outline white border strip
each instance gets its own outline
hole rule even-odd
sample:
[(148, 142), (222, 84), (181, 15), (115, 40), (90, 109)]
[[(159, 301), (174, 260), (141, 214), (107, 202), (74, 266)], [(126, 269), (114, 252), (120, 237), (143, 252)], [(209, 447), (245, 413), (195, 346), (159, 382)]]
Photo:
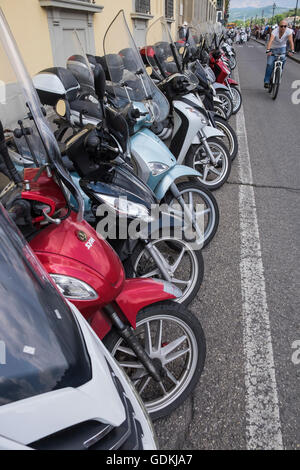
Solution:
[[(248, 449), (283, 449), (283, 445), (275, 371), (269, 314), (266, 295), (266, 290), (261, 248), (256, 207), (254, 190), (253, 186), (244, 186), (240, 184), (239, 189), (239, 206), (241, 241), (241, 257), (240, 262), (243, 322), (243, 336), (245, 359), (246, 413), (247, 424), (246, 435)], [(237, 115), (237, 132), (239, 144), (239, 176), (241, 183), (253, 183), (252, 173), (243, 106)], [(236, 72), (238, 83), (239, 81), (238, 70)]]

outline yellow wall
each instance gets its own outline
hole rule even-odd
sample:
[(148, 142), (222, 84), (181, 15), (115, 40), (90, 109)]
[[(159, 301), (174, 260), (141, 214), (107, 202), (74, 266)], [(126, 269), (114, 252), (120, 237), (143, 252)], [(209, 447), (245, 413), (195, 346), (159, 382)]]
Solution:
[(37, 0), (0, 0), (0, 5), (8, 21), (30, 74), (33, 75), (42, 69), (53, 65), (53, 59), (49, 33), (48, 23), (46, 11), (42, 8)]

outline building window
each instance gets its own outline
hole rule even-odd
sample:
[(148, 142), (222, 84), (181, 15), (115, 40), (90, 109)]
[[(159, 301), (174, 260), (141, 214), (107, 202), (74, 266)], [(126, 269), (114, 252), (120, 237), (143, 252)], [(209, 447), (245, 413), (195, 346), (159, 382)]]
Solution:
[(135, 9), (137, 13), (151, 14), (150, 0), (136, 0), (135, 3)]
[(217, 0), (217, 9), (218, 9), (222, 10), (223, 8), (223, 1), (225, 0)]
[(168, 18), (173, 18), (174, 16), (174, 0), (165, 0), (165, 17)]

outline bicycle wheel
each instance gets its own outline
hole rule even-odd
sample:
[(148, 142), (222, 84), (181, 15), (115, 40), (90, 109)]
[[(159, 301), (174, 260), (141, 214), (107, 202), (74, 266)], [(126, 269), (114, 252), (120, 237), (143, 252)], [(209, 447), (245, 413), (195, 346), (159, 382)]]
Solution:
[(275, 72), (274, 82), (272, 92), (272, 98), (274, 101), (277, 97), (279, 89), (280, 83), (281, 74), (279, 69), (277, 68)]

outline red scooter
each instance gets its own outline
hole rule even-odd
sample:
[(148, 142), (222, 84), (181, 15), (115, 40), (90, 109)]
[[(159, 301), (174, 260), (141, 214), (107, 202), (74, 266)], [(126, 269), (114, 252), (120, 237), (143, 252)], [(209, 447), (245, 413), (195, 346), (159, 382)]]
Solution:
[(222, 58), (223, 52), (218, 48), (210, 52), (209, 57), (210, 57), (209, 64), (214, 73), (216, 77), (216, 81), (221, 84), (227, 87), (233, 102), (233, 109), (232, 113), (235, 114), (238, 112), (241, 107), (242, 103), (242, 97), (240, 92), (238, 88), (238, 83), (230, 77), (231, 72), (229, 67)]
[[(194, 388), (203, 370), (205, 358), (205, 338), (199, 321), (184, 307), (171, 301), (181, 294), (176, 287), (164, 281), (149, 279), (125, 279), (122, 264), (114, 251), (83, 218), (83, 201), (80, 193), (62, 164), (60, 152), (54, 136), (44, 118), (41, 105), (28, 75), (6, 22), (1, 18), (1, 27), (4, 31), (4, 51), (0, 49), (0, 57), (7, 57), (5, 91), (10, 91), (4, 106), (1, 102), (0, 119), (14, 131), (4, 132), (0, 121), (0, 154), (2, 158), (2, 168), (11, 181), (1, 193), (0, 199), (26, 237), (38, 257), (63, 295), (75, 304), (131, 378), (154, 419), (165, 416), (182, 403)], [(35, 162), (35, 168), (25, 168), (22, 175), (16, 170), (9, 153), (17, 150), (14, 145), (15, 139), (19, 140), (18, 149), (24, 148), (23, 157), (27, 155)], [(68, 204), (68, 191), (77, 200), (78, 212), (72, 211)], [(17, 103), (18, 116), (26, 117), (16, 123), (12, 116), (11, 103)], [(15, 89), (9, 88), (12, 77)]]

